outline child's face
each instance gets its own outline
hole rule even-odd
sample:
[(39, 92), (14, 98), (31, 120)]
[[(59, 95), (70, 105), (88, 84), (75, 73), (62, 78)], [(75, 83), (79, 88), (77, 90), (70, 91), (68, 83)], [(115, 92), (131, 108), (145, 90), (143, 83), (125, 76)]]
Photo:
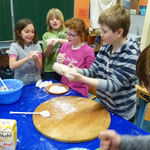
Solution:
[(35, 32), (34, 27), (32, 24), (28, 24), (21, 32), (21, 36), (24, 41), (25, 46), (26, 45), (29, 45), (32, 41), (34, 37), (35, 33), (33, 32)]
[(112, 44), (112, 45), (116, 42), (118, 35), (117, 31), (115, 32), (114, 32), (105, 24), (101, 24), (101, 36), (103, 40), (106, 44)]
[(81, 39), (79, 35), (71, 29), (67, 28), (66, 31), (68, 41), (73, 45), (75, 45), (81, 43)]
[(55, 17), (55, 15), (52, 16), (54, 17), (51, 17), (49, 21), (50, 23), (50, 25), (53, 30), (57, 30), (61, 28), (61, 24), (60, 20)]

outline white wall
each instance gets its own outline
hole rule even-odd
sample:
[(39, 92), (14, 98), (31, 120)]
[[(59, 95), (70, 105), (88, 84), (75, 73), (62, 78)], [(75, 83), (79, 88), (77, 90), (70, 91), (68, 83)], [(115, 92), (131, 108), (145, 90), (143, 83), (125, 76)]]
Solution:
[(148, 0), (147, 9), (144, 22), (143, 28), (142, 32), (141, 43), (140, 47), (141, 51), (149, 45), (150, 45), (150, 0)]

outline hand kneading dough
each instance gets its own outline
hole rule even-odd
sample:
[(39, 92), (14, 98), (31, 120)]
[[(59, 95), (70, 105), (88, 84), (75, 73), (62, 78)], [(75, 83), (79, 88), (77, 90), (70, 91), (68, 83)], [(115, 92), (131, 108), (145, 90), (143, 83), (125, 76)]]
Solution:
[(68, 66), (61, 64), (58, 63), (54, 63), (53, 68), (58, 74), (63, 75), (67, 72), (68, 72), (69, 68)]
[(69, 80), (73, 80), (75, 77), (69, 74), (70, 73), (65, 73), (65, 75)]
[(74, 78), (74, 76), (70, 75), (69, 72), (69, 67), (65, 65), (57, 63), (54, 63), (53, 68), (57, 73), (61, 75), (65, 75), (69, 80), (73, 80)]

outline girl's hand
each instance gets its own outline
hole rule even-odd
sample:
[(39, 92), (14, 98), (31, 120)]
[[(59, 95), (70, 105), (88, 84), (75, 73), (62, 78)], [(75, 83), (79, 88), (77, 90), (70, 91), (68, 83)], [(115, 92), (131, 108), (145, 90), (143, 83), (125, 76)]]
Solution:
[(34, 51), (34, 53), (32, 55), (32, 59), (38, 61), (39, 57), (39, 52), (38, 51)]
[(50, 38), (52, 39), (47, 39), (46, 42), (47, 46), (52, 46), (53, 47), (58, 43), (58, 39), (56, 38)]
[(34, 51), (30, 51), (27, 57), (28, 59), (32, 59), (32, 57), (34, 53)]
[(67, 54), (63, 53), (59, 53), (57, 57), (57, 62), (61, 64), (63, 64), (63, 63), (65, 60), (65, 55)]
[(52, 41), (51, 39), (47, 39), (46, 42), (47, 46), (53, 45), (52, 44), (51, 45)]
[(30, 51), (27, 57), (30, 59), (35, 59), (33, 60), (38, 59), (39, 59), (39, 54), (38, 56), (39, 52), (37, 51)]

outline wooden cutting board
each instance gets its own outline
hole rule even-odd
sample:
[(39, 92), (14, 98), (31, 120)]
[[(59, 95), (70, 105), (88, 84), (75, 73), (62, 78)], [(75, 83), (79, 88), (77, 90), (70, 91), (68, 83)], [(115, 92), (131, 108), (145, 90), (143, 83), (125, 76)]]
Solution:
[(100, 133), (100, 131), (106, 130), (109, 126), (111, 121), (109, 112), (101, 105), (98, 103), (89, 99), (80, 97), (72, 96), (67, 96), (63, 97), (60, 97), (54, 98), (43, 103), (38, 106), (35, 110), (35, 112), (40, 112), (44, 110), (48, 110), (52, 116), (45, 118), (39, 115), (33, 115), (33, 122), (35, 127), (40, 133), (49, 138), (58, 141), (72, 143), (76, 143), (88, 141), (92, 140), (98, 137)]

